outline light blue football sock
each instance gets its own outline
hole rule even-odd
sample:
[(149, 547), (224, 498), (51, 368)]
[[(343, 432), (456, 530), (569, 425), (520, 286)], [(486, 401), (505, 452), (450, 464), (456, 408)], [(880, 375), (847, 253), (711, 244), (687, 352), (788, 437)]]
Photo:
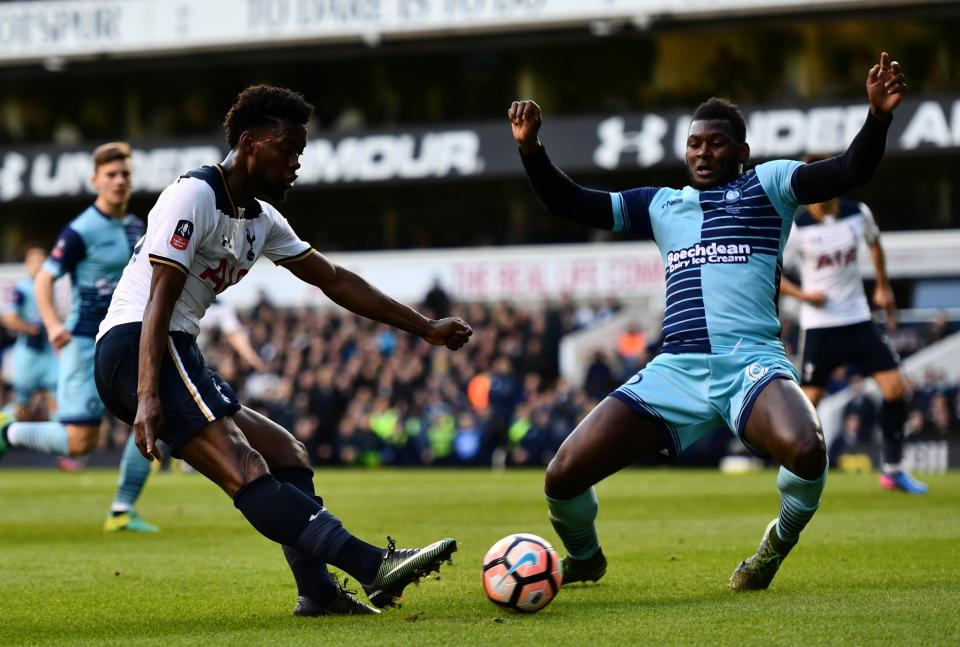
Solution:
[(7, 431), (7, 438), (10, 445), (20, 447), (32, 449), (39, 452), (60, 456), (69, 456), (66, 426), (58, 422), (44, 421), (42, 422), (17, 422), (10, 425)]
[(567, 500), (553, 499), (547, 495), (549, 518), (555, 530), (560, 537), (570, 557), (579, 560), (588, 559), (597, 553), (600, 549), (595, 523), (598, 511), (598, 501), (595, 490), (591, 487), (580, 495)]
[(777, 478), (777, 486), (781, 493), (781, 506), (776, 528), (777, 535), (785, 542), (794, 543), (798, 541), (800, 533), (810, 520), (819, 507), (821, 495), (825, 485), (827, 474), (827, 469), (817, 480), (806, 480), (794, 474), (784, 467), (781, 467)]
[(133, 508), (141, 493), (149, 476), (151, 468), (151, 462), (142, 455), (136, 445), (134, 433), (130, 432), (121, 459), (117, 491), (111, 508), (113, 512), (125, 512)]

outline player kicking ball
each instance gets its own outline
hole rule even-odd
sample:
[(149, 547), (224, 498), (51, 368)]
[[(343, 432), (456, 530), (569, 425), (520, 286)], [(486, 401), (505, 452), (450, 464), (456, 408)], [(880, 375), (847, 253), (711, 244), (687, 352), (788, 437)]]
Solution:
[(896, 302), (886, 274), (884, 253), (880, 240), (880, 232), (868, 207), (859, 201), (835, 199), (826, 202), (813, 204), (797, 216), (785, 254), (787, 267), (796, 264), (800, 270), (801, 287), (784, 277), (781, 282), (781, 293), (801, 299), (801, 385), (815, 407), (822, 398), (830, 375), (837, 367), (852, 362), (875, 380), (882, 394), (880, 421), (883, 439), (883, 462), (880, 485), (885, 489), (920, 495), (927, 493), (927, 486), (913, 478), (901, 465), (903, 453), (903, 429), (906, 417), (905, 386), (899, 367), (899, 358), (889, 341), (874, 325), (864, 290), (858, 262), (859, 243), (863, 239), (869, 246), (876, 273), (876, 285), (873, 296), (876, 305), (886, 310), (888, 327), (896, 326)]
[[(315, 493), (305, 446), (279, 425), (240, 404), (231, 387), (207, 366), (196, 343), (200, 320), (216, 295), (243, 278), (261, 255), (267, 257), (351, 311), (417, 335), (432, 344), (459, 350), (473, 332), (460, 318), (431, 320), (386, 296), (358, 276), (334, 264), (298, 238), (284, 217), (267, 201), (280, 202), (293, 185), (306, 141), (306, 124), (313, 108), (299, 93), (270, 86), (252, 86), (242, 92), (226, 116), (224, 125), (231, 151), (221, 164), (191, 171), (164, 190), (148, 217), (148, 226), (120, 280), (98, 334), (95, 379), (102, 400), (117, 417), (133, 425), (138, 449), (147, 458), (161, 458), (156, 439), (165, 440), (171, 451), (224, 490), (255, 529), (281, 545), (299, 590), (294, 615), (369, 614), (394, 603), (407, 585), (435, 569), (457, 549), (454, 539), (443, 539), (421, 549), (396, 549), (392, 538), (386, 550), (362, 541), (349, 533)], [(361, 583), (373, 607), (363, 604), (330, 577), (326, 564), (340, 568)]]
[(718, 426), (724, 425), (750, 449), (781, 464), (777, 482), (781, 497), (780, 515), (768, 525), (756, 554), (738, 565), (728, 584), (731, 590), (766, 589), (818, 507), (826, 478), (827, 458), (819, 421), (781, 344), (777, 304), (783, 251), (797, 205), (826, 201), (868, 181), (882, 159), (891, 114), (901, 100), (905, 86), (899, 65), (885, 53), (867, 76), (870, 111), (860, 132), (843, 155), (808, 165), (792, 161), (772, 161), (744, 170), (750, 154), (744, 118), (736, 105), (714, 97), (698, 107), (689, 126), (685, 157), (691, 184), (681, 189), (646, 187), (615, 193), (586, 189), (576, 184), (552, 164), (537, 136), (542, 122), (540, 106), (530, 100), (514, 102), (507, 113), (532, 187), (549, 212), (582, 224), (614, 231), (641, 231), (652, 237), (661, 251), (666, 275), (666, 308), (662, 329), (663, 352), (598, 405), (567, 438), (546, 470), (545, 485), (549, 516), (568, 553), (563, 562), (564, 584), (601, 579), (607, 567), (594, 524), (599, 505), (593, 486), (602, 479), (657, 451), (676, 455)]

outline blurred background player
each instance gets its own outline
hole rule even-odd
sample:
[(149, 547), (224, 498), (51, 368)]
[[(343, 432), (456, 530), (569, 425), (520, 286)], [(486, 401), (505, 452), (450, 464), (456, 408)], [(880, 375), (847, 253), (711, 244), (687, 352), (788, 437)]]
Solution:
[(252, 346), (249, 336), (239, 320), (236, 310), (232, 305), (221, 300), (214, 299), (200, 321), (200, 332), (198, 336), (198, 345), (203, 348), (208, 337), (215, 332), (219, 332), (243, 362), (258, 373), (268, 372), (268, 366)]
[[(58, 351), (57, 421), (0, 423), (0, 432), (8, 444), (58, 456), (83, 457), (96, 447), (105, 408), (98, 395), (94, 380), (95, 335), (109, 305), (111, 297), (136, 242), (144, 233), (143, 221), (126, 211), (132, 188), (131, 149), (125, 142), (111, 142), (100, 146), (93, 151), (93, 185), (97, 193), (94, 203), (72, 220), (60, 233), (54, 247), (35, 277), (35, 299), (50, 342)], [(149, 473), (149, 462), (137, 451), (132, 433), (122, 455), (120, 487), (103, 529), (149, 532), (157, 529), (138, 518), (132, 504), (138, 496)], [(70, 311), (66, 321), (61, 321), (54, 306), (54, 282), (66, 274), (70, 275), (72, 287)]]
[(928, 488), (901, 468), (907, 406), (904, 400), (904, 380), (899, 368), (899, 358), (891, 343), (872, 321), (870, 308), (865, 295), (858, 262), (858, 249), (862, 239), (869, 247), (876, 274), (876, 284), (873, 295), (875, 305), (885, 310), (887, 326), (892, 330), (896, 324), (896, 302), (887, 277), (884, 253), (880, 240), (880, 231), (869, 208), (861, 202), (837, 198), (826, 202), (811, 204), (796, 216), (789, 244), (785, 251), (785, 264), (798, 266), (800, 274), (800, 286), (785, 277), (781, 281), (781, 293), (801, 300), (800, 324), (802, 328), (800, 348), (801, 386), (815, 407), (822, 399), (831, 373), (838, 367), (853, 363), (876, 381), (883, 398), (880, 415), (883, 443), (882, 488), (917, 494), (925, 494)]
[[(2, 324), (17, 335), (13, 351), (13, 374), (12, 383), (15, 398), (10, 412), (16, 420), (25, 421), (38, 418), (30, 405), (37, 394), (43, 399), (41, 419), (52, 415), (56, 408), (54, 393), (57, 383), (56, 359), (53, 347), (48, 341), (36, 303), (34, 288), (34, 280), (47, 254), (47, 249), (37, 245), (30, 245), (25, 252), (24, 261), (29, 276), (17, 282), (11, 294), (11, 299), (2, 316)], [(0, 456), (3, 452), (3, 440), (0, 436)]]
[(662, 256), (667, 280), (662, 353), (595, 407), (564, 442), (546, 470), (545, 490), (550, 518), (568, 553), (563, 562), (564, 583), (598, 580), (605, 574), (607, 564), (594, 526), (598, 505), (594, 484), (638, 460), (662, 452), (676, 455), (719, 426), (725, 426), (756, 454), (769, 457), (780, 466), (777, 482), (781, 497), (780, 515), (769, 524), (755, 553), (736, 568), (727, 586), (735, 591), (766, 589), (817, 509), (826, 479), (827, 458), (819, 418), (798, 384), (798, 377), (783, 348), (777, 304), (783, 250), (797, 205), (823, 202), (870, 180), (883, 156), (888, 128), (906, 86), (899, 65), (884, 52), (867, 74), (866, 88), (871, 107), (862, 128), (843, 155), (809, 164), (778, 159), (745, 171), (750, 154), (744, 117), (736, 105), (715, 97), (699, 105), (687, 130), (686, 157), (690, 185), (681, 189), (646, 187), (612, 193), (581, 188), (553, 165), (538, 137), (542, 111), (532, 100), (514, 102), (507, 111), (523, 164), (535, 192), (549, 212), (585, 225), (615, 231), (641, 231), (654, 239)]

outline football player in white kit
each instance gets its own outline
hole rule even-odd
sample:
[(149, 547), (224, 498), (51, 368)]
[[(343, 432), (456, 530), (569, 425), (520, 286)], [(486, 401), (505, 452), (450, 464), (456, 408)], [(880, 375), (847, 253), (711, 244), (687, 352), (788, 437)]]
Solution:
[(230, 386), (207, 366), (195, 341), (200, 320), (216, 295), (242, 278), (262, 255), (320, 289), (336, 303), (356, 313), (420, 336), (428, 342), (455, 350), (467, 342), (473, 330), (459, 318), (432, 320), (389, 298), (355, 274), (330, 262), (297, 236), (284, 217), (267, 201), (281, 201), (296, 179), (312, 106), (297, 92), (269, 86), (253, 86), (242, 91), (223, 123), (231, 151), (221, 164), (188, 172), (165, 190), (150, 213), (147, 228), (119, 282), (98, 335), (95, 372), (97, 388), (106, 406), (119, 418), (133, 425), (138, 448), (146, 458), (161, 458), (156, 439), (167, 442), (172, 452), (222, 488), (258, 532), (281, 544), (299, 589), (295, 615), (318, 615), (378, 613), (333, 581), (325, 564), (333, 564), (360, 582), (374, 607), (392, 606), (407, 585), (434, 570), (457, 549), (454, 539), (443, 539), (421, 549), (397, 549), (389, 536), (386, 550), (353, 537), (315, 494), (309, 460), (303, 444), (277, 424), (240, 404)]
[(781, 280), (781, 294), (793, 296), (802, 301), (800, 320), (802, 331), (800, 350), (802, 388), (815, 406), (823, 396), (829, 376), (838, 367), (852, 362), (877, 382), (883, 398), (880, 415), (883, 443), (883, 465), (880, 483), (883, 488), (917, 494), (925, 494), (928, 488), (902, 469), (903, 429), (906, 416), (904, 397), (905, 384), (899, 368), (899, 357), (887, 338), (873, 322), (858, 265), (858, 248), (862, 240), (869, 246), (876, 273), (876, 285), (873, 295), (874, 304), (886, 311), (888, 326), (895, 326), (896, 304), (886, 273), (883, 249), (880, 242), (880, 232), (868, 207), (860, 202), (844, 199), (834, 199), (824, 203), (812, 204), (797, 215), (785, 252), (785, 264), (799, 267), (802, 289), (784, 276)]

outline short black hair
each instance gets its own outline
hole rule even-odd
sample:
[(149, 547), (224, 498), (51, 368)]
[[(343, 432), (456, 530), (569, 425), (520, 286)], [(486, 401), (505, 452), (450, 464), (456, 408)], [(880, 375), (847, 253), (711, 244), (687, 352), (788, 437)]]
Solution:
[(692, 120), (722, 120), (730, 123), (735, 138), (738, 143), (746, 143), (746, 124), (745, 119), (738, 105), (726, 99), (717, 97), (712, 97), (699, 105), (695, 111)]
[(235, 148), (242, 133), (246, 130), (266, 125), (276, 120), (293, 122), (304, 126), (315, 109), (300, 93), (288, 89), (265, 85), (254, 85), (243, 90), (226, 114), (224, 125), (228, 143), (231, 148)]

